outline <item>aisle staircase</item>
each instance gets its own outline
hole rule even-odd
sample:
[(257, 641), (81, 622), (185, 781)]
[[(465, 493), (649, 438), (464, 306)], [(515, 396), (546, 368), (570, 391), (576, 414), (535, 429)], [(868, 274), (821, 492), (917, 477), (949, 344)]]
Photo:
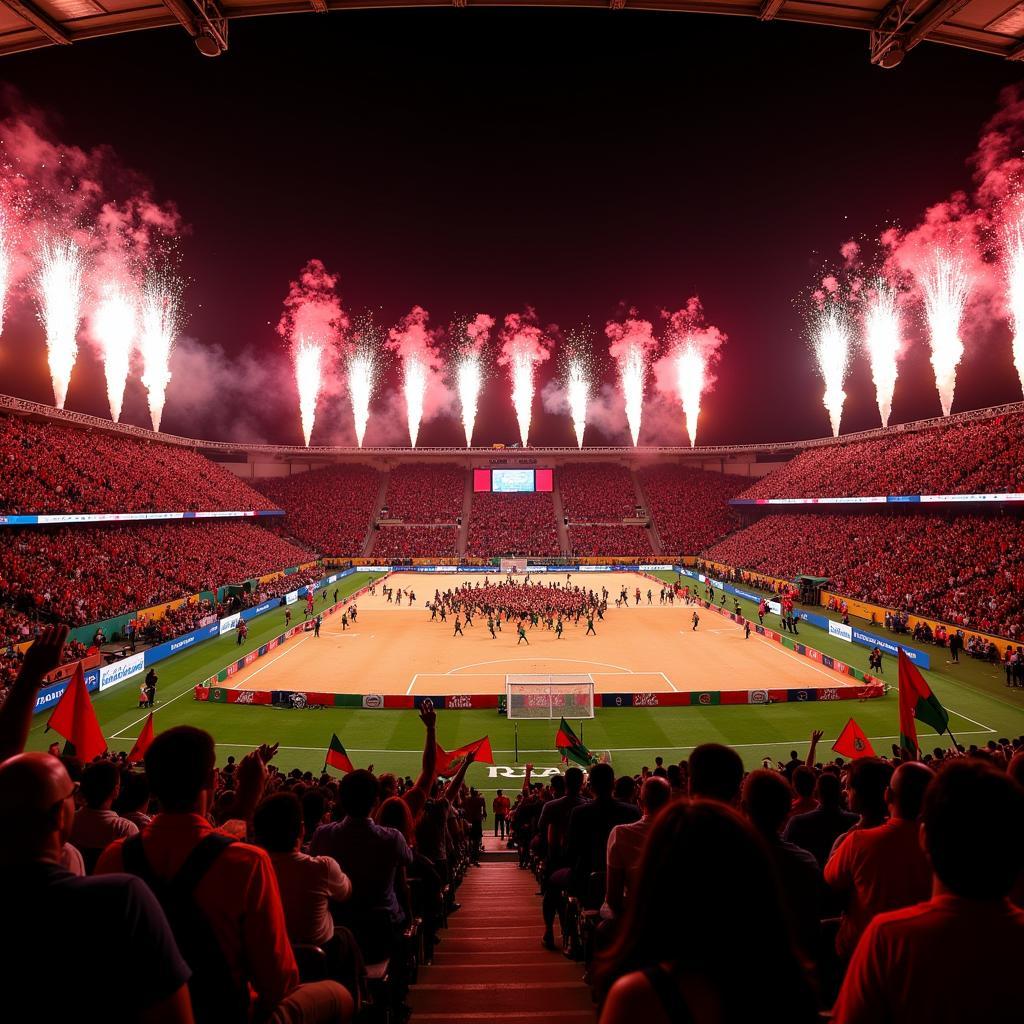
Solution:
[(516, 854), (499, 841), (487, 836), (480, 868), (471, 868), (457, 893), (462, 908), (450, 917), (431, 965), (421, 969), (407, 999), (413, 1010), (410, 1024), (576, 1024), (595, 1021), (595, 1012), (588, 987), (582, 982), (583, 966), (542, 948), (540, 940), (542, 930), (541, 901), (533, 873), (518, 868)]

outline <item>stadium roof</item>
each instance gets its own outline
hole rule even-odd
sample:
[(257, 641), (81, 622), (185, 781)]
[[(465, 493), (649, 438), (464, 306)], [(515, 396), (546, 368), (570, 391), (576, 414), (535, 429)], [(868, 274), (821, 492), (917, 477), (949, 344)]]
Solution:
[(1013, 60), (1024, 60), (1024, 3), (1013, 0), (821, 0), (604, 0), (445, 0), (0, 0), (0, 55), (49, 46), (74, 44), (94, 37), (175, 25), (188, 34), (202, 53), (213, 57), (227, 50), (230, 19), (263, 15), (304, 12), (322, 14), (346, 10), (420, 6), (550, 6), (670, 11), (755, 17), (765, 22), (776, 19), (863, 30), (870, 33), (869, 53), (871, 61), (884, 67), (895, 67), (919, 42), (930, 41), (980, 51)]

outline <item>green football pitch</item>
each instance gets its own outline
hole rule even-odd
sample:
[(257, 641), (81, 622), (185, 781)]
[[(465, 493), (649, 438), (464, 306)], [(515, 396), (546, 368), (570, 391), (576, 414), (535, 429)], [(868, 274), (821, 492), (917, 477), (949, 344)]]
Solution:
[[(357, 766), (373, 765), (376, 770), (416, 775), (424, 734), (416, 712), (349, 709), (281, 710), (260, 706), (197, 703), (192, 696), (194, 685), (284, 630), (284, 611), (276, 608), (251, 621), (247, 643), (237, 647), (234, 633), (213, 639), (159, 664), (158, 706), (153, 721), (157, 732), (177, 724), (192, 724), (209, 730), (216, 737), (220, 764), (231, 754), (237, 758), (261, 742), (281, 744), (275, 763), (284, 769), (321, 770), (331, 733), (337, 733)], [(825, 730), (818, 758), (831, 757), (829, 748), (850, 715), (856, 718), (880, 753), (888, 753), (898, 731), (896, 690), (877, 700), (645, 709), (598, 709), (595, 718), (582, 724), (584, 743), (596, 752), (608, 752), (617, 771), (634, 774), (660, 754), (669, 761), (681, 759), (697, 744), (714, 740), (736, 746), (748, 767), (757, 767), (764, 756), (785, 760), (792, 748), (804, 756), (812, 729)], [(1005, 688), (1002, 669), (964, 656), (959, 666), (949, 666), (946, 651), (930, 647), (933, 669), (924, 674), (950, 713), (950, 728), (964, 745), (1024, 734), (1024, 691)], [(556, 769), (560, 763), (554, 748), (555, 721), (510, 721), (494, 712), (453, 710), (438, 713), (438, 741), (449, 750), (489, 734), (496, 767), (473, 766), (468, 781), (487, 791), (519, 788), (523, 764), (531, 761), (537, 768)], [(136, 678), (95, 696), (94, 705), (112, 750), (129, 749), (147, 713), (137, 708), (138, 682)], [(800, 636), (807, 644), (865, 670), (868, 650), (844, 642), (816, 628), (803, 626)], [(29, 748), (43, 750), (56, 736), (45, 732), (45, 713), (34, 720)], [(358, 572), (338, 582), (339, 596), (351, 594), (375, 577)], [(948, 743), (921, 725), (918, 736), (924, 750)], [(886, 657), (884, 673), (895, 684), (896, 661)], [(751, 679), (749, 688), (770, 687), (771, 679)], [(741, 600), (744, 612), (756, 620), (756, 608)], [(415, 664), (415, 649), (409, 649), (410, 666)], [(302, 679), (295, 679), (292, 687), (302, 689)], [(657, 574), (670, 581), (674, 573)]]

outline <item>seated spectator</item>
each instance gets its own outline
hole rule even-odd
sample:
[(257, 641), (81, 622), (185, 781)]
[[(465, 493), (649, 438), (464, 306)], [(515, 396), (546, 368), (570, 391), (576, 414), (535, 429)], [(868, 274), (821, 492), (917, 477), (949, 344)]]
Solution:
[(582, 792), (584, 780), (583, 770), (571, 765), (564, 774), (565, 794), (548, 800), (540, 809), (537, 829), (540, 839), (538, 850), (545, 854), (545, 876), (543, 883), (544, 898), (542, 908), (544, 927), (542, 943), (548, 949), (555, 949), (554, 930), (554, 921), (563, 895), (570, 883), (570, 873), (567, 848), (569, 820), (574, 810), (585, 802)]
[[(784, 1021), (788, 1024), (811, 1024), (818, 1019), (813, 992), (791, 939), (781, 891), (765, 844), (739, 815), (719, 801), (697, 800), (675, 802), (661, 812), (649, 833), (639, 870), (639, 881), (615, 944), (597, 963), (598, 988), (604, 996), (599, 1024), (678, 1024), (685, 1021)], [(742, 980), (737, 979), (735, 966), (743, 964)], [(715, 878), (728, 880), (726, 884), (709, 884)]]
[(114, 808), (121, 817), (133, 823), (140, 831), (150, 824), (152, 819), (148, 812), (150, 801), (149, 781), (143, 772), (122, 770), (120, 777), (120, 792)]
[(818, 944), (822, 877), (820, 868), (811, 853), (782, 839), (780, 833), (789, 813), (793, 792), (781, 775), (773, 771), (759, 770), (750, 773), (744, 782), (742, 804), (745, 815), (766, 843), (783, 889), (786, 909), (791, 921), (794, 938), (808, 960), (815, 956)]
[(70, 840), (82, 855), (87, 872), (91, 873), (104, 849), (115, 840), (137, 835), (139, 830), (134, 823), (118, 815), (112, 808), (120, 790), (120, 773), (118, 767), (111, 761), (99, 761), (85, 767), (81, 780), (81, 794), (84, 804), (76, 812)]
[(699, 554), (726, 535), (736, 530), (741, 524), (739, 517), (727, 503), (749, 483), (749, 479), (730, 473), (711, 472), (675, 465), (657, 465), (640, 469), (637, 473), (664, 552), (682, 555)]
[(206, 732), (189, 726), (177, 726), (158, 734), (145, 754), (146, 774), (162, 810), (141, 835), (112, 844), (101, 857), (97, 869), (99, 874), (126, 870), (143, 878), (158, 893), (192, 973), (190, 988), (197, 1022), (242, 1022), (250, 1016), (250, 988), (255, 994), (257, 1015), (276, 1021), (334, 1021), (349, 1019), (354, 1005), (347, 991), (334, 981), (300, 985), (275, 875), (268, 855), (261, 848), (235, 841), (212, 828), (206, 817), (216, 784), (214, 739)]
[(735, 807), (739, 803), (741, 787), (744, 775), (744, 768), (742, 760), (735, 750), (722, 744), (706, 743), (695, 748), (689, 758), (689, 795), (693, 798), (704, 798), (717, 800)]
[(142, 880), (121, 874), (90, 878), (75, 877), (61, 866), (61, 850), (73, 824), (76, 787), (60, 760), (47, 754), (26, 752), (0, 763), (0, 895), (8, 925), (0, 931), (0, 961), (12, 989), (7, 994), (10, 1012), (17, 1017), (16, 1000), (29, 997), (27, 990), (13, 990), (39, 976), (41, 951), (52, 949), (57, 934), (76, 938), (74, 953), (62, 957), (58, 971), (40, 998), (53, 1019), (97, 1021), (111, 1018), (111, 989), (102, 982), (116, 966), (119, 1007), (114, 1016), (147, 1024), (191, 1024), (193, 1017), (187, 984), (191, 973), (178, 950), (162, 909)]
[(1020, 950), (1024, 948), (1024, 913), (1006, 898), (1024, 869), (1024, 791), (1012, 779), (979, 761), (963, 761), (944, 767), (927, 790), (922, 818), (923, 841), (933, 875), (932, 896), (922, 903), (876, 916), (859, 940), (832, 1015), (833, 1024), (867, 1024), (899, 1020), (902, 1024), (934, 1024), (938, 1021), (978, 1021), (1004, 1019), (1020, 1001)]
[(895, 771), (885, 797), (891, 816), (886, 823), (875, 827), (854, 829), (840, 842), (825, 866), (825, 879), (830, 888), (846, 898), (846, 907), (837, 937), (837, 951), (842, 958), (849, 959), (865, 928), (877, 914), (907, 906), (927, 898), (930, 891), (930, 877), (927, 860), (919, 842), (918, 820), (933, 773), (927, 766), (916, 762), (906, 762)]
[(622, 917), (629, 894), (636, 891), (639, 881), (639, 871), (644, 843), (656, 816), (672, 800), (672, 792), (668, 782), (655, 774), (645, 779), (640, 791), (641, 818), (635, 822), (615, 826), (609, 834), (606, 865), (607, 875), (605, 900), (612, 917)]
[[(857, 814), (857, 821), (850, 831), (875, 827), (884, 823), (888, 816), (888, 808), (886, 798), (893, 771), (892, 765), (879, 758), (863, 757), (853, 761), (846, 773), (846, 786), (850, 809)], [(843, 837), (839, 836), (836, 841), (836, 848)]]

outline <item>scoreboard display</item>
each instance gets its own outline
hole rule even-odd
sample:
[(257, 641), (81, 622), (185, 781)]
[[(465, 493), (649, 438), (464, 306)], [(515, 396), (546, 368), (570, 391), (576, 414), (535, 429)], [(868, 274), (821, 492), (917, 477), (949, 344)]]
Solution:
[(510, 468), (476, 468), (474, 472), (474, 492), (517, 493), (551, 492), (553, 488), (553, 470), (549, 468), (528, 469)]

